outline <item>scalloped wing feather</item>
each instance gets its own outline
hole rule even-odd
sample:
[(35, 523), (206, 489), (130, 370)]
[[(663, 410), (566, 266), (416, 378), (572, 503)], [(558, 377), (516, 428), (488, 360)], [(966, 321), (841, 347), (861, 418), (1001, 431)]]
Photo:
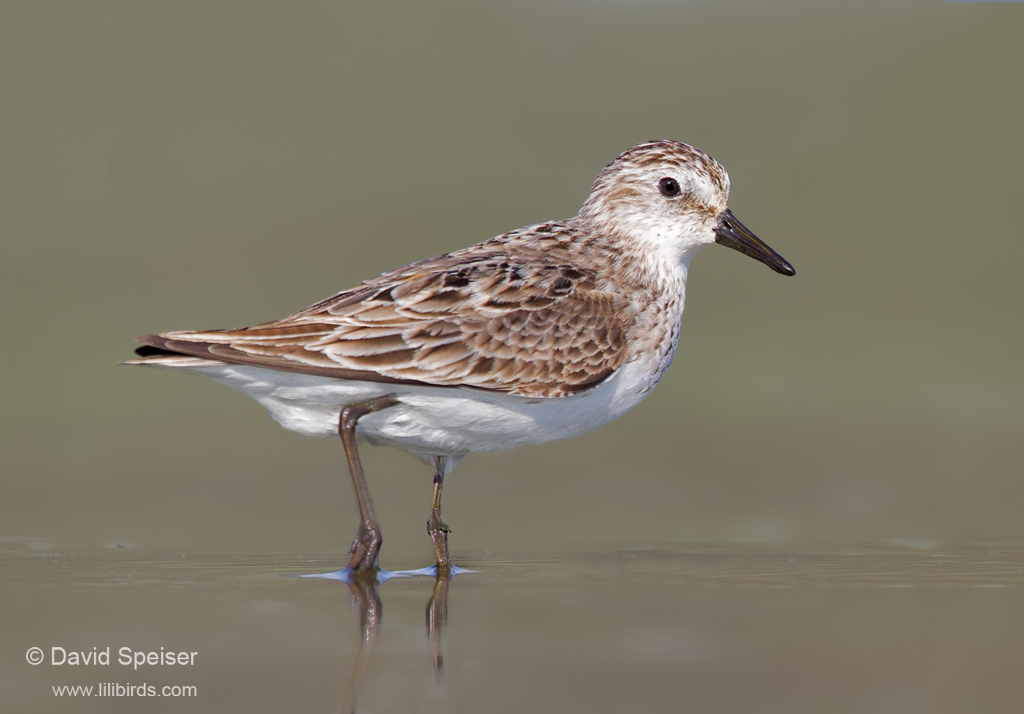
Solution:
[(567, 264), (558, 253), (535, 248), (517, 257), (506, 244), (485, 245), (416, 263), (382, 275), (284, 319), (237, 330), (201, 332), (171, 332), (139, 338), (143, 343), (171, 352), (257, 366), (350, 379), (449, 386), (464, 386), (530, 397), (558, 397), (580, 392), (602, 381), (626, 361), (629, 301), (619, 293), (596, 284), (594, 276)]

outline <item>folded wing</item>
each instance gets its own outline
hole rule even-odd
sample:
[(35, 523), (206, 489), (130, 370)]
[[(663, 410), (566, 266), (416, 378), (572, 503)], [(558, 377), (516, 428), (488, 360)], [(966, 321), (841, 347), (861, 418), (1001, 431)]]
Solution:
[(533, 397), (559, 397), (582, 391), (605, 379), (626, 360), (625, 331), (629, 304), (620, 294), (598, 288), (591, 276), (565, 264), (538, 262), (536, 254), (520, 261), (502, 250), (482, 251), (478, 248), (470, 254), (451, 254), (423, 261), (382, 275), (284, 319), (237, 330), (162, 333), (140, 337), (140, 357), (176, 354), (345, 379), (469, 387)]

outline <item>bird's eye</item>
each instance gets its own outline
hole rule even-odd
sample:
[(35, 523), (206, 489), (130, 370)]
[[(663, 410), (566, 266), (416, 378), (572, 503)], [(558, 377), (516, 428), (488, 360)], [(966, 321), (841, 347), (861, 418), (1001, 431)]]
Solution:
[(661, 193), (667, 197), (674, 197), (680, 195), (680, 187), (678, 183), (674, 178), (666, 177), (660, 180), (658, 185)]

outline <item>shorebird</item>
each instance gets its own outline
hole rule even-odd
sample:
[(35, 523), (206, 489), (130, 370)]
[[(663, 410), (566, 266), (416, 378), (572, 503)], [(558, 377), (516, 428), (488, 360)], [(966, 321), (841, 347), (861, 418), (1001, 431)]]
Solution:
[(432, 507), (427, 525), (440, 572), (449, 570), (448, 529), (440, 517), (444, 478), (471, 452), (501, 450), (579, 435), (609, 422), (640, 403), (665, 374), (677, 346), (689, 263), (701, 248), (716, 242), (759, 260), (782, 275), (795, 275), (793, 267), (737, 220), (727, 206), (730, 183), (725, 169), (707, 154), (687, 144), (664, 140), (641, 143), (618, 156), (601, 171), (577, 216), (517, 229), (473, 246), (391, 270), (282, 319), (233, 330), (179, 331), (140, 336), (135, 364), (169, 367), (201, 374), (256, 399), (285, 428), (307, 435), (341, 435), (356, 494), (361, 521), (350, 551), (348, 568), (359, 572), (376, 571), (382, 539), (357, 451), (357, 440), (401, 448), (431, 463), (434, 470)]

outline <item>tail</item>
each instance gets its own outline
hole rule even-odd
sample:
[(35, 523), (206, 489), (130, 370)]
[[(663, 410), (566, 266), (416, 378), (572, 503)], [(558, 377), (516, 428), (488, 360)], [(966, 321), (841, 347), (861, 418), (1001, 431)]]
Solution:
[(188, 354), (171, 349), (166, 346), (168, 341), (166, 337), (158, 334), (137, 336), (136, 340), (143, 344), (134, 350), (139, 359), (128, 360), (121, 363), (127, 365), (141, 365), (186, 368), (218, 366), (226, 363), (222, 361)]

